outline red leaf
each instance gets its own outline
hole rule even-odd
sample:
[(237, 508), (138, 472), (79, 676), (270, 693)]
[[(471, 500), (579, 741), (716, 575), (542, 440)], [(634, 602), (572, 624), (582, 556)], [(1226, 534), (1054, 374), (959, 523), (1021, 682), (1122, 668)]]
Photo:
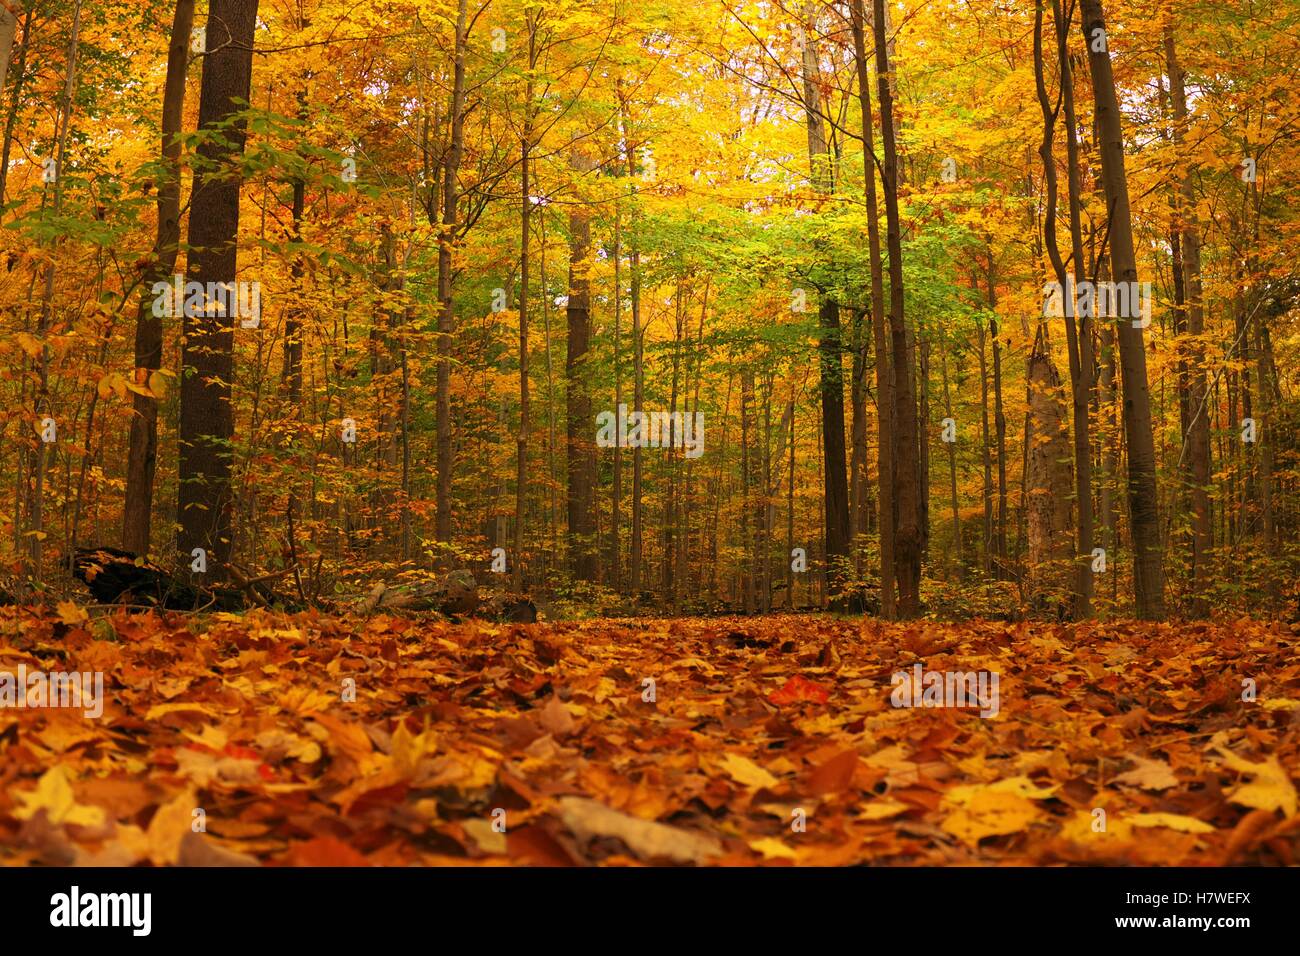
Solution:
[(803, 701), (807, 701), (821, 704), (827, 702), (829, 698), (829, 691), (825, 688), (796, 674), (788, 679), (783, 687), (769, 695), (768, 699), (774, 704), (781, 705)]

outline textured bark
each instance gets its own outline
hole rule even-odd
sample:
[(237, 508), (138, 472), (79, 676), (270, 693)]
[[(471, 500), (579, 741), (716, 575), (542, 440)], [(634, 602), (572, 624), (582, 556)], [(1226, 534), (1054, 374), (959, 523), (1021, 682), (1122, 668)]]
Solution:
[(450, 140), (443, 166), (443, 210), (438, 259), (438, 280), (439, 310), (436, 382), (436, 452), (437, 470), (435, 535), (438, 543), (450, 543), (452, 535), (451, 495), (454, 463), (453, 458), (450, 388), (452, 338), (454, 331), (454, 299), (452, 285), (452, 253), (459, 227), (458, 208), (458, 176), (464, 148), (465, 95), (465, 62), (468, 24), (468, 0), (459, 0), (457, 9), (452, 88), (450, 106)]
[[(595, 503), (596, 458), (593, 437), (594, 422), (586, 367), (591, 337), (590, 281), (588, 275), (591, 246), (590, 211), (579, 201), (570, 212), (570, 262), (567, 313), (568, 327), (566, 361), (568, 517), (568, 542), (571, 570), (577, 579), (594, 582), (597, 578), (597, 555)], [(574, 154), (570, 165), (579, 174), (589, 173), (596, 165), (586, 156)]]
[[(1145, 620), (1164, 617), (1164, 588), (1162, 542), (1159, 525), (1155, 453), (1143, 333), (1131, 320), (1120, 320), (1117, 332), (1123, 393), (1124, 425), (1128, 456), (1127, 485), (1134, 554), (1134, 577), (1137, 615)], [(1094, 37), (1106, 35), (1101, 0), (1081, 0), (1082, 32), (1093, 82), (1095, 123), (1101, 153), (1103, 182), (1110, 218), (1110, 261), (1114, 282), (1138, 282), (1121, 119), (1108, 46), (1094, 42)]]
[(877, 466), (878, 510), (877, 525), (880, 543), (880, 599), (882, 616), (892, 618), (895, 613), (894, 527), (895, 523), (894, 454), (893, 422), (895, 411), (893, 377), (886, 337), (886, 315), (876, 179), (877, 175), (870, 87), (867, 65), (866, 18), (862, 0), (851, 0), (851, 14), (864, 148), (864, 167), (866, 187), (868, 240), (871, 278), (871, 319), (876, 371), (877, 397)]
[[(180, 235), (181, 141), (188, 53), (196, 0), (178, 0), (173, 18), (162, 107), (161, 140), (162, 163), (166, 171), (158, 184), (156, 233), (151, 258), (142, 281), (143, 290), (137, 314), (135, 341), (135, 384), (148, 387), (151, 374), (160, 368), (163, 348), (163, 317), (154, 315), (152, 287), (155, 282), (169, 280), (176, 265)], [(146, 557), (150, 552), (152, 507), (157, 451), (158, 400), (155, 396), (133, 393), (133, 413), (129, 433), (122, 543), (123, 549)]]
[(921, 545), (918, 468), (918, 428), (914, 389), (915, 374), (904, 318), (904, 298), (900, 219), (898, 204), (898, 164), (894, 120), (893, 97), (885, 19), (884, 0), (873, 0), (878, 89), (884, 152), (882, 180), (885, 197), (890, 286), (890, 305), (889, 310), (896, 406), (894, 443), (897, 498), (897, 521), (894, 531), (894, 548), (898, 593), (897, 614), (904, 618), (916, 617), (920, 611)]
[[(232, 404), (234, 317), (213, 311), (205, 315), (185, 315), (180, 396), (180, 449), (177, 518), (177, 546), (182, 565), (188, 567), (193, 548), (205, 549), (209, 576), (220, 578), (231, 553), (233, 408)], [(242, 154), (246, 137), (243, 123), (237, 123), (200, 145), (197, 151), (204, 167), (196, 176), (190, 208), (187, 279), (201, 283), (235, 283), (237, 272), (237, 240), (239, 220), (240, 178), (229, 171)], [(199, 111), (200, 130), (222, 123), (239, 109), (236, 100), (249, 101), (257, 0), (212, 0), (207, 27), (208, 55), (204, 58)]]
[[(841, 333), (838, 302), (823, 294), (819, 306), (820, 391), (824, 464), (824, 548), (829, 592), (836, 592), (843, 573), (843, 563), (850, 555), (851, 527), (846, 455)], [(811, 179), (815, 189), (821, 194), (831, 194), (835, 185), (833, 158), (828, 150), (819, 86), (819, 72), (816, 42), (816, 6), (811, 4), (805, 8), (802, 78)]]
[[(1190, 169), (1184, 169), (1179, 178), (1177, 212), (1180, 241), (1180, 277), (1186, 301), (1184, 312), (1188, 345), (1184, 359), (1187, 388), (1184, 396), (1187, 408), (1184, 433), (1183, 474), (1191, 507), (1191, 611), (1194, 616), (1203, 617), (1210, 610), (1204, 593), (1210, 572), (1211, 526), (1209, 491), (1211, 471), (1210, 432), (1204, 344), (1204, 300), (1201, 275), (1200, 238), (1195, 191)], [(1185, 140), (1188, 115), (1183, 72), (1178, 61), (1172, 29), (1166, 27), (1164, 42), (1174, 124), (1174, 144), (1181, 149)]]
[(1027, 370), (1030, 426), (1027, 485), (1027, 523), (1029, 579), (1029, 594), (1057, 596), (1071, 586), (1070, 505), (1070, 463), (1071, 450), (1059, 375), (1047, 352), (1044, 339), (1040, 334), (1030, 355)]

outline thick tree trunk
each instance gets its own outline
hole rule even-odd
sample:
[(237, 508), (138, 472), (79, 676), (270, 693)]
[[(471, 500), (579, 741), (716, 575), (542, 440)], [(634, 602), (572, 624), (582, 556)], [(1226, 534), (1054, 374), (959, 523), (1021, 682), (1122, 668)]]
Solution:
[[(1155, 453), (1143, 331), (1130, 317), (1121, 317), (1118, 326), (1125, 432), (1128, 454), (1128, 490), (1134, 554), (1134, 578), (1137, 616), (1146, 620), (1164, 617), (1164, 590), (1162, 544), (1159, 524)], [(1106, 36), (1101, 0), (1081, 0), (1082, 31), (1093, 82), (1096, 127), (1101, 153), (1104, 188), (1110, 215), (1110, 263), (1116, 283), (1137, 283), (1138, 277), (1126, 173), (1121, 117), (1108, 46), (1103, 40)]]
[[(203, 551), (208, 575), (221, 578), (231, 554), (233, 430), (232, 384), (235, 311), (208, 304), (208, 309), (184, 309), (180, 400), (177, 557), (187, 569), (196, 548)], [(234, 124), (204, 143), (197, 150), (206, 165), (194, 182), (189, 223), (187, 279), (201, 284), (216, 283), (235, 289), (241, 177), (230, 173), (244, 151), (244, 123)], [(249, 97), (257, 3), (253, 0), (216, 0), (210, 7), (207, 31), (210, 53), (204, 61), (199, 114), (200, 130), (225, 124)]]
[[(203, 548), (209, 575), (220, 578), (231, 555), (233, 407), (232, 403), (234, 316), (218, 313), (190, 315), (186, 308), (181, 366), (177, 546), (182, 567), (189, 568), (193, 549)], [(237, 244), (241, 179), (229, 171), (243, 153), (246, 136), (244, 123), (235, 123), (197, 148), (205, 169), (196, 176), (190, 207), (187, 279), (201, 283), (235, 283), (237, 272)], [(204, 58), (199, 111), (200, 130), (226, 123), (239, 108), (236, 100), (249, 101), (258, 0), (211, 0), (207, 29), (208, 55)]]

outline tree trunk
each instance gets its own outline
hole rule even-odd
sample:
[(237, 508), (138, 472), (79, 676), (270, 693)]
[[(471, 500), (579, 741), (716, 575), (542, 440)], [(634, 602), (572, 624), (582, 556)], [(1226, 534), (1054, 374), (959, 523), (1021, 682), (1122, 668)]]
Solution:
[(454, 468), (450, 400), (451, 354), (454, 328), (453, 266), (452, 257), (459, 227), (458, 210), (458, 176), (464, 148), (465, 95), (465, 62), (467, 41), (468, 0), (458, 0), (454, 47), (453, 82), (450, 105), (450, 142), (444, 159), (443, 178), (443, 212), (438, 255), (438, 289), (439, 303), (436, 385), (436, 460), (437, 468), (435, 536), (439, 544), (449, 544), (452, 537), (452, 481)]
[(162, 164), (166, 169), (158, 184), (156, 235), (152, 255), (143, 279), (143, 290), (137, 313), (135, 344), (135, 384), (151, 391), (148, 395), (133, 393), (133, 415), (130, 425), (122, 542), (122, 548), (143, 557), (150, 553), (152, 504), (157, 452), (158, 397), (151, 390), (157, 383), (150, 379), (161, 367), (163, 344), (163, 316), (154, 314), (153, 283), (169, 281), (176, 264), (180, 235), (181, 141), (187, 61), (196, 0), (178, 0), (173, 18), (162, 107), (161, 140)]
[[(1156, 466), (1144, 338), (1141, 329), (1129, 318), (1120, 317), (1118, 332), (1126, 440), (1128, 451), (1128, 492), (1133, 543), (1136, 609), (1139, 619), (1158, 619), (1164, 617), (1164, 588), (1161, 538), (1159, 524)], [(1093, 83), (1097, 136), (1101, 150), (1103, 180), (1110, 217), (1110, 260), (1115, 282), (1136, 283), (1138, 276), (1133, 239), (1120, 112), (1109, 52), (1103, 41), (1106, 35), (1101, 0), (1081, 0), (1082, 28)]]
[[(823, 474), (825, 519), (824, 545), (828, 592), (837, 592), (850, 551), (851, 525), (846, 459), (841, 334), (838, 303), (823, 292), (819, 307), (820, 394), (822, 411), (822, 434), (825, 465)], [(816, 5), (808, 4), (805, 8), (802, 79), (811, 180), (818, 194), (831, 195), (835, 185), (834, 161), (828, 149), (819, 88), (819, 69), (816, 41)]]
[(894, 120), (893, 97), (885, 19), (884, 0), (873, 0), (878, 89), (884, 150), (883, 184), (885, 196), (890, 285), (890, 320), (896, 407), (894, 443), (897, 498), (897, 518), (894, 553), (898, 591), (897, 613), (905, 619), (917, 616), (920, 610), (921, 546), (917, 450), (918, 430), (914, 388), (915, 373), (904, 320), (904, 298), (900, 219), (898, 204), (898, 165)]
[[(194, 314), (185, 309), (180, 402), (177, 547), (182, 566), (188, 569), (193, 549), (203, 548), (209, 575), (221, 579), (231, 554), (233, 409), (232, 403), (234, 315)], [(197, 151), (205, 166), (195, 179), (190, 206), (187, 279), (203, 283), (235, 283), (237, 272), (237, 246), (241, 178), (229, 171), (242, 155), (246, 138), (245, 123), (238, 122), (202, 143)], [(258, 0), (211, 0), (207, 29), (210, 53), (204, 58), (198, 126), (202, 131), (224, 123), (239, 109), (236, 100), (249, 101)]]
[(895, 404), (892, 373), (885, 329), (886, 316), (876, 180), (877, 172), (865, 34), (866, 18), (862, 0), (851, 0), (851, 22), (853, 35), (864, 148), (864, 169), (866, 189), (868, 241), (871, 277), (871, 316), (877, 387), (877, 490), (877, 527), (880, 543), (880, 595), (881, 613), (887, 620), (895, 616), (894, 528), (895, 524), (894, 427)]
[(1071, 566), (1069, 542), (1070, 520), (1070, 442), (1060, 390), (1060, 377), (1048, 354), (1045, 338), (1040, 330), (1029, 358), (1027, 370), (1030, 428), (1026, 489), (1029, 595), (1049, 606), (1069, 586)]
[[(1211, 469), (1208, 394), (1206, 379), (1204, 333), (1204, 306), (1200, 254), (1200, 234), (1191, 166), (1181, 173), (1176, 208), (1180, 240), (1181, 277), (1186, 301), (1186, 331), (1189, 347), (1185, 360), (1187, 380), (1184, 479), (1188, 483), (1191, 508), (1191, 614), (1201, 618), (1210, 611), (1205, 593), (1210, 574), (1211, 527), (1209, 492)], [(1173, 136), (1176, 147), (1181, 150), (1187, 134), (1188, 116), (1183, 72), (1178, 62), (1172, 29), (1166, 26), (1164, 42), (1174, 125)]]
[[(591, 433), (593, 422), (587, 364), (591, 335), (589, 260), (591, 253), (590, 211), (579, 201), (570, 212), (570, 262), (567, 313), (568, 327), (566, 361), (568, 516), (568, 544), (571, 570), (578, 580), (593, 582), (597, 579), (597, 550), (595, 518), (595, 448)], [(579, 174), (589, 173), (596, 165), (588, 158), (575, 152), (570, 165)]]

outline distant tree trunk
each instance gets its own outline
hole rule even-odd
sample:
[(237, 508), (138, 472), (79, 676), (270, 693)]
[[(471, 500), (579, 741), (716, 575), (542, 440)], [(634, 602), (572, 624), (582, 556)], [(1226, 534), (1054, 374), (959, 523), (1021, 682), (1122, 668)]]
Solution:
[[(221, 578), (231, 554), (233, 408), (232, 403), (234, 316), (216, 313), (191, 315), (185, 309), (180, 402), (177, 547), (182, 566), (188, 570), (193, 548), (203, 548), (209, 575)], [(197, 151), (205, 165), (196, 177), (190, 202), (188, 280), (203, 283), (235, 283), (241, 179), (229, 171), (242, 155), (246, 138), (245, 123), (239, 122), (200, 144)], [(199, 129), (205, 130), (226, 122), (239, 109), (236, 100), (249, 101), (258, 0), (211, 0), (207, 29), (209, 54), (204, 58), (199, 109)]]
[[(597, 551), (595, 517), (595, 458), (592, 431), (594, 424), (589, 391), (587, 361), (591, 336), (590, 287), (588, 274), (591, 251), (590, 212), (580, 202), (570, 212), (570, 263), (567, 313), (568, 329), (566, 358), (568, 515), (568, 543), (571, 569), (578, 580), (595, 582), (597, 578)], [(588, 158), (575, 152), (570, 165), (579, 174), (589, 173), (596, 165)]]
[[(134, 383), (150, 391), (156, 383), (151, 376), (161, 368), (163, 344), (163, 317), (155, 314), (153, 289), (154, 283), (170, 281), (177, 260), (180, 235), (181, 142), (187, 62), (196, 0), (178, 0), (173, 18), (162, 107), (161, 152), (164, 171), (158, 184), (156, 233), (152, 254), (142, 281), (143, 290), (136, 316)], [(157, 450), (158, 397), (151, 392), (147, 395), (133, 393), (133, 415), (130, 423), (123, 524), (123, 548), (139, 555), (150, 554), (152, 502)]]
[(684, 333), (686, 310), (682, 283), (679, 279), (674, 296), (675, 318), (672, 351), (672, 365), (669, 406), (668, 445), (666, 454), (667, 492), (662, 534), (663, 549), (661, 571), (662, 593), (676, 614), (677, 598), (674, 574), (676, 562), (676, 516), (678, 489), (678, 466), (677, 443), (682, 437), (676, 433), (676, 418), (679, 395), (679, 383), (681, 368), (681, 345)]
[(440, 544), (449, 544), (452, 537), (452, 483), (454, 469), (450, 399), (451, 356), (454, 327), (453, 267), (452, 256), (458, 230), (458, 177), (464, 149), (465, 91), (465, 62), (467, 41), (468, 0), (458, 0), (453, 59), (453, 84), (450, 103), (450, 142), (444, 159), (443, 178), (443, 212), (438, 254), (438, 289), (439, 303), (436, 385), (436, 456), (437, 468), (435, 536)]
[(981, 403), (981, 423), (983, 478), (982, 488), (983, 518), (982, 552), (984, 575), (992, 578), (994, 570), (994, 525), (993, 512), (994, 490), (992, 475), (992, 444), (990, 422), (988, 367), (986, 340), (987, 336), (984, 324), (977, 318), (978, 350)]
[[(634, 231), (630, 260), (630, 269), (633, 352), (634, 393), (633, 400), (634, 411), (639, 415), (643, 413), (644, 389), (644, 331), (641, 321), (641, 273), (640, 252)], [(639, 598), (642, 581), (643, 551), (643, 508), (642, 501), (643, 479), (643, 449), (639, 442), (633, 448), (632, 524), (630, 564), (629, 571), (631, 591), (634, 597)]]
[[(1128, 459), (1128, 491), (1133, 542), (1136, 609), (1139, 618), (1156, 619), (1164, 617), (1164, 584), (1154, 445), (1143, 333), (1129, 318), (1120, 317), (1118, 333), (1124, 402), (1124, 417)], [(1101, 0), (1081, 0), (1082, 30), (1093, 82), (1097, 136), (1101, 151), (1103, 179), (1110, 216), (1110, 265), (1115, 282), (1136, 283), (1138, 278), (1124, 156), (1124, 146), (1118, 100), (1108, 47), (1103, 41), (1106, 36)]]
[[(958, 580), (964, 579), (964, 573), (962, 557), (962, 538), (959, 506), (956, 455), (956, 441), (946, 442), (950, 476), (950, 488), (952, 519), (953, 524), (951, 554), (951, 568)], [(940, 348), (940, 366), (944, 396), (945, 416), (954, 421), (950, 384), (946, 360), (947, 348)]]
[[(825, 559), (828, 591), (837, 592), (844, 568), (839, 565), (850, 556), (851, 531), (845, 438), (842, 347), (838, 302), (823, 292), (819, 304), (820, 360), (823, 452), (824, 456)], [(834, 160), (828, 149), (819, 86), (819, 67), (816, 40), (817, 5), (806, 5), (803, 33), (802, 79), (811, 180), (815, 189), (821, 194), (830, 195), (835, 187)]]
[(877, 482), (877, 527), (880, 543), (880, 598), (882, 615), (889, 620), (895, 616), (895, 586), (894, 535), (895, 519), (894, 428), (895, 402), (892, 370), (886, 340), (886, 314), (876, 181), (877, 171), (865, 33), (866, 19), (862, 0), (851, 0), (851, 16), (864, 146), (864, 167), (866, 187), (868, 242), (871, 277), (871, 318), (876, 367), (878, 439)]
[(915, 374), (904, 317), (904, 297), (900, 218), (898, 204), (898, 163), (894, 121), (893, 97), (884, 0), (873, 0), (878, 89), (884, 150), (883, 184), (885, 196), (890, 283), (890, 319), (896, 404), (894, 444), (897, 497), (897, 518), (894, 553), (898, 585), (898, 615), (904, 618), (916, 617), (920, 610), (921, 550), (917, 413), (914, 391)]
[(851, 550), (853, 557), (855, 576), (860, 578), (863, 568), (862, 537), (867, 531), (869, 502), (867, 464), (868, 442), (866, 411), (866, 357), (865, 324), (863, 310), (854, 308), (852, 315), (850, 341), (852, 364), (850, 388), (852, 417), (849, 474), (849, 501), (851, 536)]
[(994, 254), (991, 244), (988, 249), (987, 290), (987, 305), (990, 314), (989, 331), (992, 350), (992, 373), (994, 425), (996, 446), (997, 482), (997, 512), (993, 538), (995, 560), (995, 573), (998, 578), (1005, 578), (1008, 570), (1007, 531), (1007, 516), (1008, 494), (1006, 458), (1006, 422), (1003, 399), (1000, 331), (997, 313), (996, 275)]
[(1060, 377), (1048, 354), (1046, 342), (1040, 327), (1028, 363), (1030, 435), (1028, 445), (1027, 512), (1029, 594), (1051, 598), (1065, 590), (1070, 579), (1070, 443), (1060, 391)]
[(929, 515), (930, 481), (930, 431), (931, 425), (929, 383), (929, 357), (930, 347), (928, 339), (923, 335), (917, 337), (919, 382), (918, 386), (921, 426), (918, 431), (919, 481), (920, 485), (919, 498), (922, 560), (929, 561), (930, 524)]
[[(1185, 359), (1187, 390), (1184, 396), (1187, 410), (1184, 433), (1185, 453), (1184, 479), (1188, 483), (1191, 508), (1191, 614), (1203, 618), (1210, 609), (1205, 593), (1210, 574), (1211, 526), (1209, 491), (1211, 477), (1209, 408), (1205, 365), (1204, 324), (1204, 298), (1201, 273), (1200, 236), (1192, 171), (1189, 165), (1180, 176), (1177, 209), (1180, 243), (1181, 278), (1186, 298), (1186, 331), (1190, 345)], [(1178, 62), (1172, 29), (1165, 27), (1164, 42), (1174, 123), (1173, 137), (1176, 147), (1182, 148), (1187, 134), (1188, 116), (1183, 72)]]
[[(613, 355), (615, 390), (614, 410), (617, 414), (623, 403), (623, 390), (621, 356), (622, 255), (621, 242), (621, 204), (616, 200), (613, 244), (612, 253), (614, 261), (613, 328)], [(621, 529), (622, 483), (622, 442), (621, 436), (614, 446), (611, 497), (611, 517), (609, 553), (606, 563), (609, 584), (616, 592), (622, 590), (620, 533)]]
[[(529, 328), (531, 197), (530, 170), (533, 129), (535, 88), (533, 75), (537, 62), (536, 37), (536, 11), (527, 7), (525, 14), (528, 37), (525, 121), (520, 144), (521, 173), (520, 234), (520, 286), (518, 301), (520, 410), (517, 440), (517, 457), (512, 566), (513, 585), (516, 591), (523, 591), (524, 543), (527, 508), (528, 463), (528, 445), (530, 422), (530, 383)], [(615, 511), (615, 536), (617, 523), (617, 505)], [(617, 343), (615, 347), (617, 363)]]
[(751, 528), (751, 520), (753, 485), (753, 471), (756, 457), (752, 448), (755, 428), (753, 423), (754, 387), (754, 374), (751, 366), (747, 364), (741, 369), (741, 410), (742, 454), (741, 469), (742, 483), (741, 528), (743, 547), (741, 583), (743, 595), (743, 607), (746, 614), (751, 614), (756, 610), (755, 553), (754, 541), (756, 528)]

